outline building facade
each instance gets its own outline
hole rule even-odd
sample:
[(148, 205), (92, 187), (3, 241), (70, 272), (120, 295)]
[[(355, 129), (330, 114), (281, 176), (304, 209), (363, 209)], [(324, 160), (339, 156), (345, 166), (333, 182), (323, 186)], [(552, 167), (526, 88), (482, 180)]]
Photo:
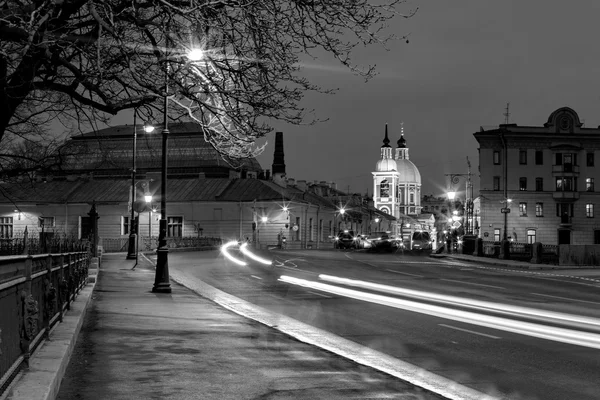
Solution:
[(377, 162), (373, 177), (373, 197), (374, 207), (385, 213), (393, 216), (397, 222), (393, 228), (392, 233), (408, 241), (414, 231), (421, 230), (434, 230), (434, 225), (432, 215), (421, 215), (421, 176), (419, 170), (409, 158), (409, 149), (406, 144), (402, 126), (400, 138), (397, 142), (396, 150), (389, 145), (388, 128), (386, 123), (383, 142), (380, 153), (380, 158)]
[(551, 113), (544, 126), (519, 126), (515, 124), (502, 124), (497, 129), (487, 130), (482, 129), (474, 135), (479, 144), (480, 174), (479, 213), (480, 229), (479, 236), (486, 240), (499, 241), (503, 239), (527, 243), (540, 242), (544, 244), (600, 244), (600, 190), (595, 187), (600, 178), (600, 171), (596, 155), (600, 155), (600, 128), (586, 128), (575, 111), (567, 107), (562, 107)]

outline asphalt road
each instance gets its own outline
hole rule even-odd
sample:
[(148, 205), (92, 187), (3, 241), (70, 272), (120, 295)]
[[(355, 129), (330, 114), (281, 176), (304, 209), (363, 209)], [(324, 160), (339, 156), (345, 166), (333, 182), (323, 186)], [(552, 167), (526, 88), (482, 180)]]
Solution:
[[(599, 285), (566, 274), (559, 276), (541, 271), (514, 271), (452, 260), (397, 254), (373, 254), (351, 251), (279, 251), (266, 255), (274, 259), (274, 267), (263, 266), (255, 262), (243, 267), (226, 260), (219, 253), (170, 253), (168, 265), (190, 280), (199, 280), (240, 298), (387, 354), (486, 393), (516, 399), (562, 400), (567, 399), (598, 399), (600, 391), (600, 350), (527, 335), (495, 328), (494, 318), (503, 318), (520, 324), (535, 323), (543, 325), (540, 335), (550, 334), (553, 327), (589, 332), (598, 335), (600, 328), (584, 320), (580, 325), (550, 317), (540, 318), (541, 313), (556, 312), (600, 319)], [(323, 288), (302, 286), (307, 282), (290, 283), (295, 278), (341, 287), (349, 293), (330, 292)], [(399, 288), (415, 291), (408, 293), (385, 293), (379, 288), (355, 286), (364, 281), (385, 285), (384, 290)], [(479, 316), (481, 323), (470, 323), (453, 318), (463, 312)], [(533, 315), (526, 315), (517, 310), (507, 310), (505, 306), (519, 306), (535, 309)], [(322, 275), (352, 279), (352, 282), (324, 281)], [(449, 311), (449, 317), (426, 311), (440, 306)], [(201, 263), (206, 257), (219, 257), (222, 263)], [(431, 294), (454, 296), (450, 299), (432, 299)], [(384, 304), (373, 303), (379, 296), (385, 296)], [(428, 298), (416, 298), (413, 293), (430, 294)], [(292, 277), (290, 282), (281, 282), (282, 275)]]

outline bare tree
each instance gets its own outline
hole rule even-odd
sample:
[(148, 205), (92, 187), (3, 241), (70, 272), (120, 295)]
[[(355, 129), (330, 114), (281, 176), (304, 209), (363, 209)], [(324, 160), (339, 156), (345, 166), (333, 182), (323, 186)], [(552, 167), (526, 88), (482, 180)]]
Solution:
[[(374, 75), (373, 65), (360, 69), (352, 62), (351, 55), (356, 45), (384, 44), (393, 37), (385, 33), (386, 24), (395, 16), (408, 17), (414, 13), (400, 14), (398, 8), (405, 0), (76, 0), (0, 0), (0, 145), (5, 146), (17, 137), (38, 143), (54, 138), (49, 125), (58, 121), (68, 125), (96, 124), (123, 110), (137, 108), (147, 119), (162, 120), (163, 99), (168, 96), (170, 104), (168, 111), (170, 119), (191, 119), (198, 122), (207, 140), (220, 152), (236, 158), (256, 153), (255, 141), (271, 130), (269, 121), (280, 120), (295, 124), (306, 123), (306, 111), (298, 105), (305, 91), (328, 91), (312, 84), (299, 74), (301, 57), (324, 53), (330, 55), (359, 75), (367, 79)], [(191, 49), (201, 49), (201, 58), (192, 60), (185, 56)]]

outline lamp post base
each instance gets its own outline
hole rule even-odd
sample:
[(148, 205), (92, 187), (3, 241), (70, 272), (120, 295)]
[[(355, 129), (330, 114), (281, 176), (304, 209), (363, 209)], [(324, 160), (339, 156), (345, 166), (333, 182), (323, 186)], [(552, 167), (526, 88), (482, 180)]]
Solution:
[(129, 260), (136, 259), (137, 252), (136, 245), (136, 239), (137, 235), (132, 233), (129, 237), (128, 246), (128, 253), (126, 257)]
[(170, 281), (169, 280), (168, 257), (168, 248), (165, 247), (157, 249), (157, 260), (155, 276), (155, 282), (151, 292), (155, 293), (171, 293)]

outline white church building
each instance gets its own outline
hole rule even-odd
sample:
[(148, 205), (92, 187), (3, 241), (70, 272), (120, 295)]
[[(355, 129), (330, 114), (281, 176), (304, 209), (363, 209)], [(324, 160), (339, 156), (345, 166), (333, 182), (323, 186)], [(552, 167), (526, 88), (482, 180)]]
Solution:
[(409, 149), (406, 145), (403, 126), (401, 128), (401, 135), (397, 142), (397, 146), (395, 150), (391, 147), (388, 135), (388, 124), (385, 128), (385, 135), (381, 149), (380, 158), (377, 162), (373, 178), (373, 200), (375, 208), (395, 217), (397, 221), (392, 234), (402, 237), (408, 241), (414, 231), (426, 230), (431, 232), (431, 237), (435, 238), (434, 225), (434, 216), (430, 214), (421, 214), (421, 176), (419, 170), (409, 158)]

